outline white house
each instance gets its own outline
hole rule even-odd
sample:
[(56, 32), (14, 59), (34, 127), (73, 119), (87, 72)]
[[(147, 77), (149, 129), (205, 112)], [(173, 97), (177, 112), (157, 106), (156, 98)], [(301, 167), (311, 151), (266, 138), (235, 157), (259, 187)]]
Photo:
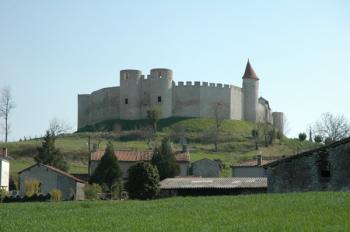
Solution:
[(2, 151), (2, 152), (0, 155), (0, 189), (4, 189), (7, 191), (9, 191), (9, 183), (10, 167), (10, 163), (8, 159), (7, 158), (7, 150), (5, 147)]

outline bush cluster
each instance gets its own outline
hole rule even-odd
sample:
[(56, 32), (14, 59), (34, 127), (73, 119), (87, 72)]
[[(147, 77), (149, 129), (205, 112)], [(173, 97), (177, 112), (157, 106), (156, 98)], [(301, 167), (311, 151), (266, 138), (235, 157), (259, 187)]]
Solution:
[(51, 194), (45, 194), (47, 195), (39, 194), (34, 194), (31, 196), (26, 196), (22, 197), (18, 196), (15, 197), (11, 196), (6, 196), (3, 200), (2, 202), (4, 203), (21, 202), (46, 202), (51, 200)]

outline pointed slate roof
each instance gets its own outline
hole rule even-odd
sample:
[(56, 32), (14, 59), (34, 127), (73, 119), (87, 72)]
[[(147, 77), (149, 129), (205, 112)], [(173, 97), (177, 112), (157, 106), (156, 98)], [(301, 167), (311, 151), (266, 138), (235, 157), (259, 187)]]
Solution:
[(259, 80), (259, 79), (256, 74), (249, 61), (249, 58), (248, 60), (244, 74), (242, 78), (245, 79), (254, 79)]

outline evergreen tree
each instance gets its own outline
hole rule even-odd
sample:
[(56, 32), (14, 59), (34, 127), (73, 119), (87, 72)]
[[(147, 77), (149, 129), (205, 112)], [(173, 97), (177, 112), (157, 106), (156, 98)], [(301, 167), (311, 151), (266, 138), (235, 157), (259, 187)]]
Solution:
[(109, 142), (105, 150), (105, 152), (100, 161), (91, 178), (91, 183), (96, 183), (103, 187), (105, 191), (113, 192), (117, 191), (121, 191), (122, 177), (122, 172), (119, 165), (118, 160), (114, 153), (114, 149), (113, 144)]
[(178, 175), (180, 171), (179, 165), (176, 162), (175, 153), (171, 142), (169, 138), (164, 138), (160, 147), (155, 148), (153, 156), (151, 162), (153, 165), (157, 167), (159, 173), (160, 179), (161, 180), (168, 178), (173, 177)]
[(58, 150), (55, 146), (55, 142), (56, 138), (54, 134), (49, 131), (47, 131), (43, 142), (42, 141), (42, 146), (37, 148), (38, 152), (38, 154), (33, 158), (36, 162), (52, 166), (64, 171), (68, 171), (68, 165), (66, 161), (64, 159), (62, 154), (59, 149)]
[(160, 188), (159, 180), (159, 176), (158, 172), (156, 168), (150, 164), (145, 162), (139, 162), (131, 167), (128, 171), (128, 182), (126, 183), (126, 187), (128, 191), (129, 197), (132, 199), (138, 199), (142, 200), (153, 199), (156, 197), (159, 192)]

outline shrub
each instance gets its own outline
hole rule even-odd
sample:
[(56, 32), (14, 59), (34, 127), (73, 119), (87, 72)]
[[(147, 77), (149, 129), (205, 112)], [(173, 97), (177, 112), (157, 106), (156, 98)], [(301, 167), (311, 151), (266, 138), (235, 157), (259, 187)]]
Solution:
[(333, 142), (333, 139), (330, 137), (329, 137), (325, 139), (325, 144), (327, 145)]
[(39, 181), (35, 180), (26, 180), (25, 183), (25, 195), (28, 197), (30, 197), (36, 194), (39, 194), (40, 192), (41, 187), (41, 183)]
[(62, 197), (62, 192), (58, 189), (53, 189), (51, 192), (51, 200), (54, 201), (61, 201)]
[(95, 183), (93, 183), (85, 186), (84, 190), (85, 194), (85, 199), (92, 200), (98, 200), (101, 193), (103, 192), (101, 186)]
[(277, 131), (276, 136), (277, 139), (280, 140), (283, 138), (283, 132), (279, 131)]
[(4, 198), (8, 196), (8, 192), (6, 190), (2, 189), (0, 189), (0, 201), (1, 203), (4, 199)]
[(314, 137), (314, 141), (317, 143), (321, 143), (323, 141), (323, 137), (319, 135), (317, 135)]
[(300, 142), (301, 140), (301, 142), (306, 140), (307, 135), (305, 134), (307, 133), (299, 133), (299, 137), (298, 135), (299, 139)]
[(159, 175), (157, 169), (150, 164), (143, 162), (139, 162), (131, 167), (128, 171), (128, 183), (127, 181), (126, 186), (130, 199), (138, 199), (142, 200), (153, 199), (158, 195), (160, 189), (159, 180)]

